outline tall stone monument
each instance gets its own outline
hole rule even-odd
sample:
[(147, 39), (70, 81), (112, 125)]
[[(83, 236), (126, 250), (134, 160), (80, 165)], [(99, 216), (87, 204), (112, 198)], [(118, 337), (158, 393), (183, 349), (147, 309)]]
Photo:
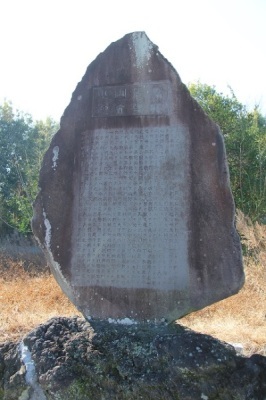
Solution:
[(61, 120), (60, 129), (54, 137), (44, 159), (39, 181), (40, 191), (34, 204), (33, 230), (44, 250), (54, 275), (63, 290), (82, 313), (88, 318), (128, 321), (170, 321), (236, 293), (244, 283), (240, 242), (234, 224), (234, 208), (222, 135), (217, 125), (209, 119), (189, 93), (172, 66), (142, 31), (127, 35), (111, 45), (90, 64), (82, 80), (77, 86)]

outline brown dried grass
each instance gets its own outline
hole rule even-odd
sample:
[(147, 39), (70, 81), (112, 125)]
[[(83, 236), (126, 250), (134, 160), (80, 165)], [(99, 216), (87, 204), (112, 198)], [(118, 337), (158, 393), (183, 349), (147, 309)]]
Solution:
[(18, 263), (11, 261), (5, 260), (5, 268), (1, 270), (0, 285), (0, 301), (1, 305), (0, 312), (0, 341), (15, 340), (22, 338), (25, 334), (38, 325), (55, 316), (70, 316), (79, 314), (77, 310), (63, 293), (59, 286), (51, 274), (47, 272), (36, 274), (24, 270), (22, 262)]
[[(245, 247), (246, 256), (244, 258), (246, 282), (242, 290), (236, 295), (193, 313), (183, 318), (177, 322), (196, 331), (213, 336), (221, 340), (231, 343), (241, 343), (244, 347), (244, 353), (248, 355), (255, 353), (266, 354), (266, 226), (254, 225), (242, 214), (238, 212), (237, 225)], [(47, 273), (36, 273), (36, 268), (32, 268), (27, 273), (23, 267), (23, 263), (6, 260), (0, 260), (0, 300), (1, 304), (0, 313), (0, 341), (13, 340), (18, 340), (36, 326), (55, 316), (65, 316), (80, 315), (76, 309), (63, 293), (51, 274)]]
[(244, 350), (244, 354), (249, 355), (255, 353), (259, 353), (266, 356), (266, 226), (256, 224), (252, 225), (251, 221), (240, 212), (237, 213), (237, 228), (244, 246), (244, 264), (246, 280), (244, 286), (239, 293), (226, 299), (216, 303), (199, 311), (192, 313), (178, 321), (180, 323), (194, 330), (202, 333), (211, 335), (221, 340), (231, 343), (242, 343)]
[(246, 283), (239, 293), (226, 299), (216, 303), (199, 311), (192, 313), (178, 321), (181, 324), (201, 333), (207, 334), (229, 343), (241, 343), (244, 349), (244, 353), (248, 355), (255, 353), (259, 353), (266, 356), (266, 294), (265, 271), (265, 266), (253, 264), (246, 259), (246, 265), (245, 269), (246, 277)]

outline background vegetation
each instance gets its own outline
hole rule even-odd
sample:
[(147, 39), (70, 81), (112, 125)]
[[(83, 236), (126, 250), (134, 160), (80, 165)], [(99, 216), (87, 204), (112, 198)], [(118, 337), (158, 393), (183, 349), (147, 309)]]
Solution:
[(260, 221), (266, 223), (266, 118), (259, 112), (259, 108), (255, 107), (253, 111), (247, 111), (246, 107), (238, 101), (232, 89), (229, 96), (217, 92), (215, 88), (201, 83), (189, 85), (189, 89), (192, 95), (198, 102), (204, 110), (220, 127), (224, 137), (225, 142), (230, 173), (231, 186), (237, 209), (239, 209), (246, 215), (254, 221)]
[[(246, 107), (238, 101), (232, 90), (229, 95), (218, 93), (214, 87), (199, 83), (189, 85), (190, 92), (206, 112), (221, 128), (225, 141), (230, 172), (232, 190), (237, 208), (254, 221), (266, 222), (266, 119), (259, 111), (257, 107), (252, 111), (247, 111)], [(49, 118), (44, 121), (33, 121), (31, 116), (20, 111), (14, 110), (11, 103), (5, 102), (0, 108), (0, 147), (1, 151), (0, 168), (0, 236), (15, 229), (24, 234), (30, 232), (30, 221), (32, 214), (32, 202), (37, 194), (38, 177), (42, 159), (54, 133), (58, 128), (58, 124)]]
[(45, 121), (33, 121), (31, 116), (22, 112), (14, 110), (11, 103), (5, 102), (0, 108), (0, 147), (1, 151), (0, 166), (0, 235), (3, 235), (15, 229), (23, 234), (31, 232), (30, 223), (32, 215), (32, 203), (37, 194), (38, 178), (40, 167), (44, 153), (49, 145), (51, 138), (56, 131), (58, 126), (56, 122), (49, 118)]

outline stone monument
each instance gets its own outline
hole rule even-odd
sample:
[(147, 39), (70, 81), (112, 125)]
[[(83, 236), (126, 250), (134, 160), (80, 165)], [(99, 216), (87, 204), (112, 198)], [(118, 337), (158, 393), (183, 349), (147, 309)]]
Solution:
[(61, 120), (61, 125), (44, 158), (39, 181), (40, 191), (34, 204), (33, 231), (43, 248), (54, 275), (63, 290), (86, 318), (99, 319), (129, 323), (148, 321), (172, 321), (186, 314), (236, 293), (244, 282), (240, 241), (234, 225), (234, 208), (223, 140), (219, 127), (210, 120), (191, 96), (175, 70), (143, 32), (136, 32), (127, 35), (111, 45), (90, 64), (82, 80), (77, 86)]

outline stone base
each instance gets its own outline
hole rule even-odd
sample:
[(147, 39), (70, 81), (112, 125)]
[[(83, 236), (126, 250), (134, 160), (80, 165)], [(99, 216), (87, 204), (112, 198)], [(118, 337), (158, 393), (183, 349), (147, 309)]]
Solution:
[(122, 399), (175, 399), (190, 400), (198, 399), (211, 400), (247, 399), (262, 400), (266, 398), (266, 358), (257, 354), (247, 358), (237, 355), (234, 348), (209, 336), (197, 333), (178, 325), (153, 325), (129, 324), (128, 319), (116, 324), (107, 322), (95, 321), (91, 324), (80, 318), (60, 318), (51, 320), (35, 329), (25, 337), (22, 343), (5, 343), (0, 346), (0, 399), (41, 400), (45, 399), (49, 400)]

